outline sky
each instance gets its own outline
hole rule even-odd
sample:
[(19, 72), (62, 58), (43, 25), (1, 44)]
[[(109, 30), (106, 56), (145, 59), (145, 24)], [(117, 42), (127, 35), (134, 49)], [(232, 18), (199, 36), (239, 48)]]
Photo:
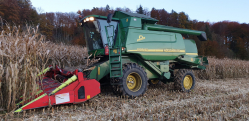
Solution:
[(168, 12), (172, 12), (172, 9), (177, 12), (184, 12), (188, 15), (191, 20), (195, 19), (199, 21), (211, 22), (217, 22), (226, 20), (231, 21), (235, 21), (241, 23), (245, 23), (249, 24), (249, 0), (31, 0), (33, 6), (37, 8), (39, 12), (75, 12), (75, 13), (79, 10), (87, 9), (91, 9), (94, 7), (104, 7), (108, 4), (112, 8), (114, 9), (118, 7), (124, 8), (125, 7), (130, 9), (135, 12), (137, 8), (141, 5), (146, 8), (150, 11), (153, 7), (157, 9), (164, 9)]

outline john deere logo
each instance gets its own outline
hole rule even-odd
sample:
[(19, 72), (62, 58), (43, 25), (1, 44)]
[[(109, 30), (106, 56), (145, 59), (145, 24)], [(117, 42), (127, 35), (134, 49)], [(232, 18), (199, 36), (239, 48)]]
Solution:
[(139, 41), (144, 40), (146, 38), (141, 35), (138, 36), (140, 37), (136, 40)]

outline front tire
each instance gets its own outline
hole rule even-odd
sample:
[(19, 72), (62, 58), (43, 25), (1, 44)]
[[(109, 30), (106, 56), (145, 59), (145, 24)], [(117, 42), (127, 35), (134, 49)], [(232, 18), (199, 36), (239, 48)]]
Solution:
[(147, 75), (143, 68), (137, 64), (133, 63), (128, 63), (130, 64), (124, 64), (123, 67), (123, 77), (119, 78), (119, 83), (123, 84), (122, 85), (118, 85), (113, 88), (118, 91), (113, 92), (116, 94), (119, 94), (125, 96), (132, 97), (136, 97), (144, 94), (147, 89), (147, 85), (148, 81)]
[(189, 92), (194, 89), (195, 85), (195, 77), (192, 71), (192, 70), (183, 69), (179, 69), (175, 76), (174, 81), (174, 86), (176, 90), (179, 90), (183, 92)]

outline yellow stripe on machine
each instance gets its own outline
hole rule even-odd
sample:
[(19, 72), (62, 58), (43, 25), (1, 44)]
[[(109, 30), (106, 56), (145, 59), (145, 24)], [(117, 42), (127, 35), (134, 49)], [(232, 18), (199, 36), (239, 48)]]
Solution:
[(49, 94), (49, 95), (53, 95), (54, 94), (60, 90), (68, 85), (76, 80), (77, 80), (77, 76), (75, 75), (73, 76), (63, 83)]
[(129, 52), (185, 52), (185, 50), (175, 49), (147, 49), (139, 48), (136, 50), (126, 50)]
[(186, 53), (186, 55), (198, 55), (198, 53)]
[(21, 109), (32, 103), (42, 98), (47, 95), (46, 93), (42, 95), (28, 103), (23, 106), (15, 111), (16, 112), (21, 112), (23, 110)]
[(45, 69), (36, 76), (39, 76), (46, 73), (46, 72), (50, 70), (50, 67), (48, 67)]

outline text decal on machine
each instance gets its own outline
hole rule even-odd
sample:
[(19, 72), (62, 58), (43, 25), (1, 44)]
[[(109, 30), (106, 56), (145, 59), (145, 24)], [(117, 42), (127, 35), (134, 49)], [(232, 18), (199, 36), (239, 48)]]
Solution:
[(138, 36), (140, 37), (136, 40), (139, 41), (144, 40), (146, 38), (141, 35)]
[(55, 95), (56, 104), (58, 104), (68, 102), (70, 101), (70, 98), (69, 93), (65, 93), (61, 94)]

